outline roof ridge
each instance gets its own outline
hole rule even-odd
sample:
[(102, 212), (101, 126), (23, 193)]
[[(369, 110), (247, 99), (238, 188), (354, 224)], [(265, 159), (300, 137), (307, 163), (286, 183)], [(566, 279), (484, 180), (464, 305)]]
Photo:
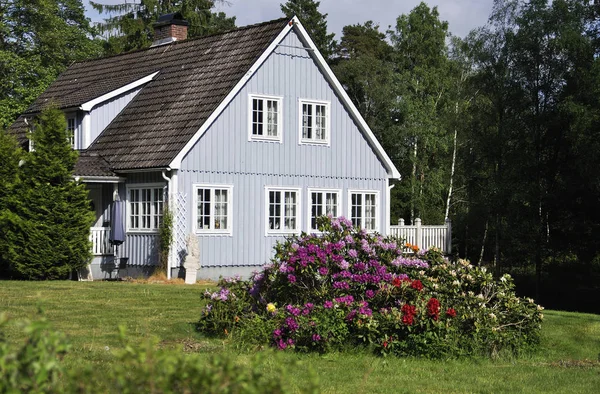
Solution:
[[(198, 41), (209, 38), (230, 33), (236, 31), (246, 30), (252, 28), (256, 28), (265, 25), (287, 22), (292, 19), (285, 17), (280, 18), (254, 24), (237, 27), (226, 31), (211, 34), (179, 41), (174, 41), (167, 44), (160, 45), (160, 47), (164, 47), (173, 45), (189, 43), (190, 42)], [(77, 65), (100, 60), (101, 59), (110, 59), (150, 50), (159, 47), (157, 46), (149, 46), (151, 47), (142, 48), (130, 51), (107, 56), (104, 56), (77, 61), (72, 63), (70, 67)]]

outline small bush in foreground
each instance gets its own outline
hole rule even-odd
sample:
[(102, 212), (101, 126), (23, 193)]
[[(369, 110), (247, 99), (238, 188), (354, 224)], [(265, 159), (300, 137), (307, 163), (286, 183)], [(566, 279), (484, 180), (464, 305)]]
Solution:
[[(500, 352), (517, 353), (538, 343), (542, 309), (532, 301), (516, 297), (511, 277), (505, 276), (497, 281), (483, 268), (474, 267), (464, 260), (454, 263), (447, 261), (438, 250), (421, 251), (413, 245), (402, 245), (394, 240), (353, 228), (350, 221), (344, 218), (334, 219), (320, 218), (321, 235), (307, 234), (291, 237), (276, 246), (274, 261), (246, 282), (235, 278), (222, 280), (217, 291), (204, 294), (209, 300), (198, 324), (199, 330), (212, 335), (230, 335), (247, 343), (263, 344), (268, 343), (277, 348), (324, 352), (350, 346), (366, 346), (381, 354), (413, 355), (440, 357), (484, 354), (495, 356)], [(414, 253), (410, 256), (404, 253), (406, 249)]]
[[(275, 363), (273, 376), (260, 373), (266, 355), (260, 354), (252, 358), (249, 363), (242, 364), (225, 355), (215, 355), (206, 360), (199, 355), (193, 354), (186, 354), (181, 351), (159, 349), (157, 341), (149, 341), (140, 345), (129, 344), (126, 338), (125, 331), (121, 330), (122, 349), (115, 352), (117, 360), (110, 376), (101, 375), (91, 366), (83, 366), (67, 372), (62, 364), (62, 358), (71, 348), (63, 335), (51, 330), (45, 319), (32, 322), (17, 322), (27, 334), (22, 344), (10, 344), (1, 335), (9, 321), (4, 316), (0, 316), (0, 393), (93, 393), (101, 391), (115, 393), (190, 393), (194, 392), (245, 393), (284, 393), (289, 391), (286, 386), (285, 364)], [(316, 383), (312, 380), (305, 385), (302, 392), (316, 392)]]

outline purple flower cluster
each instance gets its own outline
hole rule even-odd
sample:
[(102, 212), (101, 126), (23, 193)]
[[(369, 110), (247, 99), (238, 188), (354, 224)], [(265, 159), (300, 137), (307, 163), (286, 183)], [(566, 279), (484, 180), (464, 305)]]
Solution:
[(299, 325), (295, 318), (291, 317), (289, 317), (285, 319), (285, 324), (290, 332), (294, 332), (299, 329)]
[(230, 297), (235, 300), (235, 294), (231, 293), (231, 292), (228, 288), (222, 287), (219, 291), (211, 293), (207, 290), (204, 294), (212, 300), (214, 300), (227, 301)]
[(354, 297), (351, 295), (345, 295), (347, 296), (338, 297), (334, 299), (338, 304), (344, 304), (348, 306), (354, 302)]
[(428, 269), (429, 267), (428, 263), (422, 260), (413, 258), (409, 258), (401, 256), (392, 261), (391, 264), (395, 266), (396, 267), (400, 267), (417, 268)]
[(287, 305), (286, 308), (287, 312), (294, 316), (298, 316), (301, 314), (301, 310), (298, 308), (291, 305)]

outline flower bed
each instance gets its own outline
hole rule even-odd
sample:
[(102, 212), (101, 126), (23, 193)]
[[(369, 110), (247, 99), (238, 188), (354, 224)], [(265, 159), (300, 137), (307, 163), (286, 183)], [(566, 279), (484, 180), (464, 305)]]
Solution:
[[(221, 280), (219, 291), (204, 294), (210, 301), (204, 310), (198, 325), (200, 331), (217, 335), (235, 335), (238, 339), (255, 343), (269, 343), (277, 348), (324, 352), (345, 347), (363, 345), (383, 354), (416, 355), (439, 357), (479, 354), (497, 355), (501, 351), (516, 353), (537, 343), (542, 316), (540, 307), (532, 301), (516, 298), (511, 278), (505, 275), (498, 282), (483, 268), (474, 267), (464, 260), (449, 262), (435, 249), (424, 251), (413, 245), (403, 245), (394, 240), (353, 228), (349, 219), (319, 218), (321, 234), (291, 237), (276, 246), (273, 262), (246, 282), (236, 279)], [(404, 253), (408, 250), (414, 252), (410, 257)]]

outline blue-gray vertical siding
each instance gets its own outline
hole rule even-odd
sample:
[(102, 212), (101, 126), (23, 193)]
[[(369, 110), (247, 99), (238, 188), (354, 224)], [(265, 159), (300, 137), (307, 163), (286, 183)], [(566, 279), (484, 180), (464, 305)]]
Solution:
[[(380, 194), (378, 218), (380, 231), (385, 232), (386, 188), (388, 184), (387, 171), (342, 104), (296, 35), (291, 31), (281, 44), (243, 88), (184, 159), (179, 172), (179, 191), (187, 195), (187, 229), (192, 230), (193, 184), (208, 183), (233, 185), (233, 234), (229, 236), (200, 236), (201, 266), (206, 267), (241, 266), (259, 266), (269, 261), (274, 243), (282, 238), (265, 236), (265, 186), (285, 186), (301, 188), (301, 229), (308, 230), (307, 213), (309, 205), (307, 188), (316, 187), (341, 189), (341, 213), (348, 216), (348, 189), (376, 190)], [(283, 97), (283, 112), (282, 143), (248, 141), (249, 114), (248, 113), (248, 94), (263, 94)], [(330, 146), (299, 145), (299, 98), (330, 101), (330, 119), (331, 131)]]
[[(119, 257), (129, 257), (129, 265), (154, 265), (158, 263), (158, 237), (157, 233), (143, 233), (127, 232), (126, 239), (122, 246), (119, 249)], [(160, 172), (145, 172), (141, 173), (135, 173), (127, 174), (127, 182), (119, 184), (119, 195), (122, 201), (127, 202), (127, 185), (132, 185), (149, 184), (164, 187), (166, 183)], [(127, 221), (127, 206), (124, 215)]]
[(99, 135), (112, 121), (127, 105), (142, 88), (137, 88), (122, 94), (95, 106), (90, 112), (90, 116), (91, 138), (90, 143), (94, 141)]

